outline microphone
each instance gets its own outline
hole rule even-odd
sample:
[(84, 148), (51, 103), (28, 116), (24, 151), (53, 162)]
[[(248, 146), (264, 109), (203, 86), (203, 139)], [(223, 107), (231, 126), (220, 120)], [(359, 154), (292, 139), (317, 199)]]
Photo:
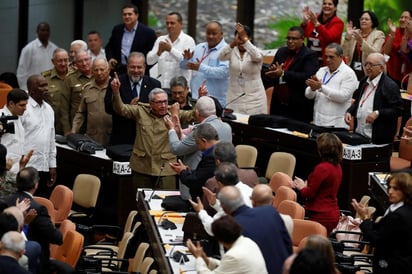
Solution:
[(163, 172), (165, 166), (165, 162), (163, 162), (160, 168), (160, 171), (155, 183), (155, 184), (153, 188), (153, 190), (148, 200), (148, 202), (150, 202), (154, 194), (156, 189), (158, 188), (160, 181), (162, 172)]
[(234, 102), (238, 100), (242, 97), (246, 95), (246, 94), (244, 91), (243, 93), (233, 99), (227, 103), (223, 109), (223, 111), (222, 118), (226, 118), (232, 120), (236, 120), (236, 117), (237, 116), (233, 115), (233, 109), (231, 109), (227, 108), (227, 106)]
[(242, 97), (246, 95), (246, 94), (244, 91), (243, 93), (233, 99), (227, 103), (226, 104), (224, 108), (224, 109), (228, 108), (226, 107), (231, 104), (232, 103), (233, 103), (238, 100)]

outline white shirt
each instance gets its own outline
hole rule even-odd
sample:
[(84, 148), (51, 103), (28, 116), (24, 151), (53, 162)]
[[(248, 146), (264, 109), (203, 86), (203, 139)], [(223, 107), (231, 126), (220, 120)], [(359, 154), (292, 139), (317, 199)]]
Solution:
[[(205, 230), (208, 234), (213, 236), (212, 229), (211, 231), (211, 226), (213, 222), (214, 221), (225, 215), (225, 213), (222, 208), (219, 200), (216, 200), (216, 202), (214, 205), (210, 205), (218, 212), (212, 217), (204, 210), (199, 211), (199, 217), (205, 229)], [(253, 189), (249, 186), (239, 181), (234, 187), (238, 188), (242, 196), (246, 206), (252, 207), (251, 197)]]
[[(17, 120), (9, 120), (8, 123), (14, 123), (15, 134), (7, 133), (3, 134), (0, 138), (0, 143), (4, 145), (7, 149), (6, 159), (13, 159), (13, 165), (10, 171), (16, 175), (19, 170), (19, 163), (21, 156), (25, 154), (24, 147), (24, 142), (25, 134), (23, 126), (21, 120), (20, 115)], [(14, 115), (10, 111), (6, 105), (4, 108), (0, 110), (0, 115), (4, 114), (6, 116)]]
[(373, 106), (374, 99), (377, 87), (381, 77), (382, 72), (371, 81), (368, 77), (367, 81), (368, 87), (362, 92), (357, 112), (357, 126), (355, 132), (372, 139), (372, 123), (366, 123), (366, 119), (369, 114), (374, 111)]
[(315, 76), (322, 81), (322, 88), (314, 91), (308, 86), (305, 91), (305, 96), (309, 99), (315, 99), (313, 119), (315, 125), (319, 126), (348, 128), (348, 126), (344, 120), (345, 111), (350, 107), (352, 95), (358, 86), (358, 81), (356, 75), (352, 69), (342, 61), (336, 71), (331, 72), (327, 66), (319, 68)]
[(208, 90), (208, 94), (219, 100), (220, 104), (224, 107), (226, 104), (226, 96), (229, 84), (229, 61), (220, 61), (219, 56), (220, 52), (227, 44), (223, 38), (215, 47), (209, 49), (207, 42), (196, 45), (192, 58), (188, 60), (184, 60), (180, 63), (180, 67), (189, 70), (187, 66), (187, 62), (198, 62), (197, 60), (202, 61), (197, 71), (193, 71), (190, 86), (192, 97), (196, 99), (198, 98), (198, 89), (202, 84), (205, 79), (206, 81), (206, 86)]
[[(183, 59), (183, 51), (186, 49), (190, 49), (190, 51), (193, 51), (195, 47), (195, 43), (194, 39), (190, 36), (181, 31), (177, 39), (172, 43), (170, 39), (169, 35), (163, 35), (158, 37), (151, 51), (147, 55), (147, 65), (154, 65), (157, 61), (158, 65), (158, 75), (154, 75), (151, 77), (158, 79), (161, 83), (162, 88), (170, 88), (170, 81), (173, 77), (180, 76), (184, 76), (190, 84), (191, 76), (192, 72), (190, 70), (180, 69), (180, 63)], [(165, 51), (159, 57), (157, 53), (158, 52), (159, 44), (162, 41), (167, 42), (173, 44), (170, 52)]]
[(54, 50), (58, 47), (49, 40), (46, 48), (37, 37), (36, 39), (27, 44), (22, 50), (20, 57), (18, 66), (17, 71), (17, 76), (19, 85), (21, 89), (27, 90), (27, 80), (30, 76), (35, 74), (39, 74), (44, 71), (51, 69), (53, 65), (51, 61)]
[(98, 57), (100, 57), (106, 59), (105, 50), (102, 48), (101, 48), (99, 53), (96, 56), (89, 48), (87, 51), (89, 55), (91, 58), (92, 64), (94, 60)]
[(24, 150), (27, 151), (33, 149), (34, 151), (33, 155), (27, 165), (35, 168), (39, 171), (49, 172), (49, 168), (56, 168), (56, 156), (57, 152), (55, 140), (54, 115), (53, 110), (49, 104), (44, 101), (41, 106), (31, 97), (29, 97), (27, 108), (22, 118), (22, 124), (25, 130), (25, 139)]

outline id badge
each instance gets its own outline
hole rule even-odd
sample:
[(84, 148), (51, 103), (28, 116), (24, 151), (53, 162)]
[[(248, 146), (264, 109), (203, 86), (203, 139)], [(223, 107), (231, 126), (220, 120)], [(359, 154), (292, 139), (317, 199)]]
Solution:
[(353, 65), (353, 69), (357, 71), (362, 71), (362, 63), (357, 61), (355, 61)]
[(244, 87), (245, 85), (245, 80), (243, 76), (242, 75), (241, 73), (238, 77), (238, 82), (239, 86)]
[(286, 83), (283, 79), (283, 77), (280, 77), (279, 80), (279, 84), (285, 84)]

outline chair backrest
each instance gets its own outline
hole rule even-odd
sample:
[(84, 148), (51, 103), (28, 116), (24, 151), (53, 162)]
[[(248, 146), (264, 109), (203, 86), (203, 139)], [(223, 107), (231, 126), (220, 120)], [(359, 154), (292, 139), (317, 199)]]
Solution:
[(82, 251), (84, 240), (84, 239), (83, 235), (76, 231), (68, 231), (63, 239), (63, 243), (58, 249), (55, 258), (57, 260), (65, 263), (73, 267), (75, 267), (78, 261)]
[(327, 231), (325, 227), (319, 223), (314, 221), (297, 219), (293, 219), (294, 226), (293, 227), (292, 241), (294, 254), (295, 253), (296, 253), (298, 249), (299, 244), (303, 238), (304, 238), (310, 235), (317, 234), (321, 235), (322, 236), (327, 237)]
[(272, 176), (269, 182), (269, 186), (271, 187), (273, 192), (276, 193), (279, 187), (282, 186), (292, 187), (293, 181), (291, 177), (285, 173), (283, 172), (275, 172)]
[(288, 215), (293, 219), (304, 219), (305, 215), (305, 209), (298, 203), (294, 201), (290, 200), (283, 200), (285, 201), (281, 201), (278, 206), (277, 209), (279, 213)]
[(256, 162), (257, 158), (257, 150), (255, 147), (248, 145), (237, 145), (235, 148), (237, 156), (237, 163), (240, 169), (241, 168), (251, 168), (255, 167)]
[(265, 177), (269, 180), (271, 179), (272, 175), (276, 172), (280, 171), (285, 173), (291, 177), (293, 176), (294, 171), (296, 163), (296, 159), (295, 156), (289, 153), (285, 152), (275, 152), (271, 154), (266, 170)]
[(126, 251), (127, 246), (129, 242), (133, 236), (133, 233), (131, 232), (126, 232), (123, 236), (122, 240), (119, 242), (118, 249), (117, 258), (119, 259), (123, 259)]
[[(60, 224), (59, 229), (62, 235), (63, 238), (63, 240), (68, 232), (69, 231), (75, 231), (76, 229), (76, 225), (71, 221), (67, 219)], [(60, 245), (50, 244), (50, 256), (51, 258), (55, 258), (57, 255), (57, 253), (59, 246)]]
[(296, 202), (297, 198), (297, 194), (296, 193), (292, 188), (285, 186), (280, 186), (275, 194), (272, 205), (277, 209), (280, 203), (285, 200), (289, 200), (294, 201)]
[(55, 224), (55, 220), (54, 207), (53, 203), (48, 199), (43, 197), (38, 196), (34, 196), (33, 199), (38, 203), (46, 207), (47, 210), (50, 217), (52, 223)]
[(59, 224), (66, 220), (69, 214), (72, 207), (73, 199), (73, 191), (69, 188), (67, 186), (61, 185), (57, 185), (53, 190), (50, 197), (50, 200), (53, 204), (54, 208), (55, 220), (56, 224)]
[(132, 227), (134, 219), (138, 213), (138, 211), (137, 210), (133, 210), (131, 211), (130, 211), (124, 227), (124, 231), (123, 233), (127, 232), (131, 232), (132, 231)]
[(143, 274), (148, 274), (149, 272), (149, 270), (154, 261), (155, 260), (151, 257), (146, 257), (141, 264), (137, 272)]
[[(406, 159), (404, 160), (412, 161), (412, 144), (410, 141), (403, 139), (401, 139), (399, 145), (399, 158)], [(412, 117), (408, 119), (405, 125), (405, 127), (410, 126), (412, 126)]]
[(131, 267), (130, 271), (135, 272), (139, 272), (139, 267), (141, 266), (144, 259), (146, 255), (147, 250), (148, 250), (150, 245), (149, 244), (145, 242), (141, 242), (138, 247), (136, 251), (135, 255), (133, 259), (133, 263)]
[(73, 187), (73, 202), (80, 206), (84, 208), (94, 208), (96, 205), (99, 192), (101, 183), (99, 178), (97, 176), (89, 174), (79, 174), (76, 178)]

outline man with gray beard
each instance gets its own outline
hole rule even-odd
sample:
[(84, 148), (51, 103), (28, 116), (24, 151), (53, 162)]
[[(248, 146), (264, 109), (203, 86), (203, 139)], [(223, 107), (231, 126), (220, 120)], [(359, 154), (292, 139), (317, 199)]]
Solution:
[[(146, 75), (145, 74), (145, 70), (146, 66), (145, 61), (145, 56), (139, 52), (131, 52), (128, 57), (127, 70), (126, 74), (119, 75), (120, 87), (120, 96), (124, 104), (136, 105), (138, 102), (149, 103), (148, 96), (149, 93), (152, 89), (161, 87), (161, 83), (157, 80)], [(109, 145), (128, 144), (134, 144), (136, 133), (136, 122), (130, 119), (128, 119), (117, 114), (113, 111), (112, 102), (112, 88), (109, 83), (105, 98), (105, 109), (108, 114), (112, 114), (112, 132)]]

